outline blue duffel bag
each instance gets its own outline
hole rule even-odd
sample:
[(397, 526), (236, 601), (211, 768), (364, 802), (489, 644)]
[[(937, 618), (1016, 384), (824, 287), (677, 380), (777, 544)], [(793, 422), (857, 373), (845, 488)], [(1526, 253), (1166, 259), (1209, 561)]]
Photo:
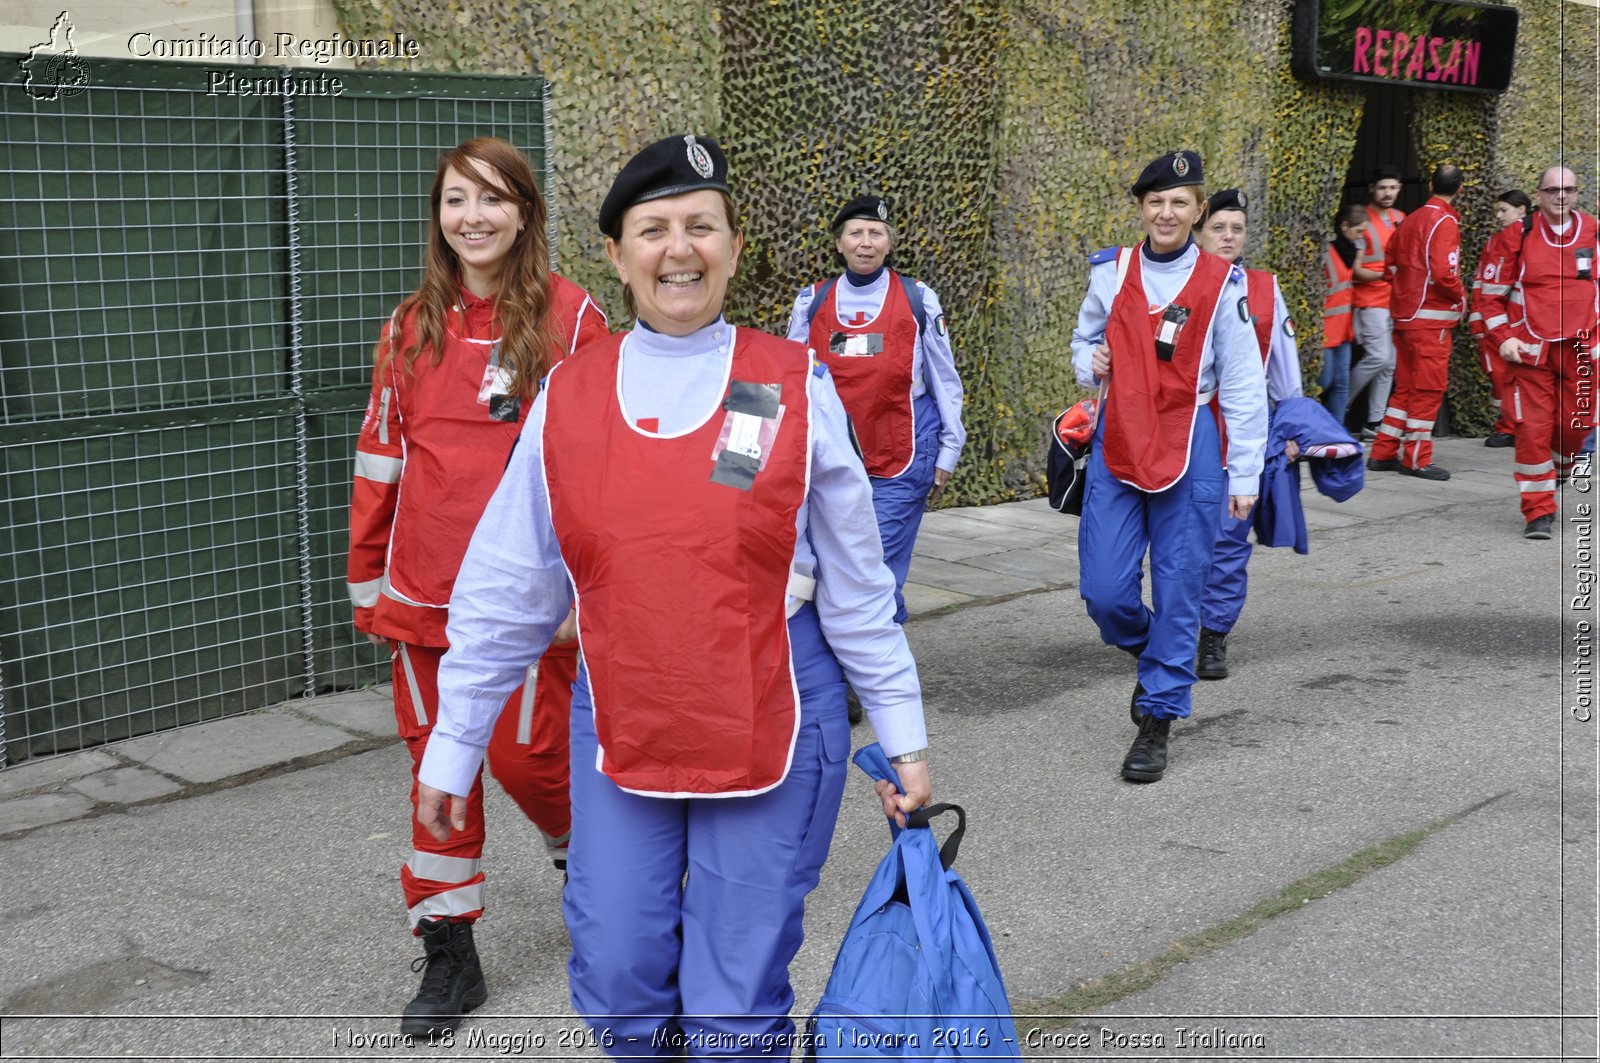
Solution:
[[(853, 917), (824, 992), (806, 1030), (807, 1061), (837, 1058), (1021, 1060), (1011, 1010), (988, 932), (968, 887), (952, 869), (967, 824), (964, 810), (953, 804), (936, 804), (908, 816), (908, 829), (900, 830), (891, 822), (892, 847), (877, 869)], [(854, 763), (874, 779), (900, 780), (879, 746), (874, 743), (855, 754)], [(927, 823), (944, 812), (955, 812), (959, 823), (940, 848)]]

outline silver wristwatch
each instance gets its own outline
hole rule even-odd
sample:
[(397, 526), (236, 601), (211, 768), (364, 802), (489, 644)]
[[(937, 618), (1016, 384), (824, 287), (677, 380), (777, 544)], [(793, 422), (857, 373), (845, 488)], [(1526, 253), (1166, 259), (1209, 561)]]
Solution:
[(891, 764), (908, 764), (927, 760), (928, 751), (925, 746), (924, 748), (913, 751), (900, 754), (890, 758)]

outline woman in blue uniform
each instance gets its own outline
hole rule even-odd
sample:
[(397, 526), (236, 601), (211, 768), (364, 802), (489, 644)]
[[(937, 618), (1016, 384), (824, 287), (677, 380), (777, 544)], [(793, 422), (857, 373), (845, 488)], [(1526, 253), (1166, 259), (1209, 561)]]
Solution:
[[(1129, 781), (1156, 782), (1165, 772), (1171, 720), (1188, 717), (1200, 603), (1221, 509), (1240, 520), (1249, 515), (1259, 489), (1266, 433), (1266, 391), (1261, 359), (1250, 327), (1234, 309), (1245, 287), (1231, 278), (1229, 264), (1196, 248), (1191, 232), (1205, 210), (1201, 158), (1193, 151), (1178, 151), (1150, 161), (1133, 187), (1146, 237), (1137, 248), (1109, 248), (1091, 255), (1090, 284), (1072, 339), (1075, 372), (1083, 387), (1105, 389), (1088, 470), (1080, 533), (1080, 593), (1105, 642), (1136, 656), (1138, 677), (1130, 710), (1140, 730), (1121, 767)], [(1149, 551), (1152, 607), (1143, 604), (1141, 565)], [(1227, 460), (1220, 451), (1218, 417), (1226, 422)]]
[[(1302, 394), (1303, 382), (1294, 328), (1275, 275), (1267, 271), (1246, 268), (1241, 260), (1249, 231), (1246, 195), (1240, 189), (1228, 189), (1211, 196), (1196, 238), (1202, 250), (1234, 264), (1234, 280), (1244, 279), (1246, 292), (1243, 302), (1235, 304), (1241, 319), (1247, 319), (1255, 336), (1267, 376), (1267, 395), (1270, 405)], [(1215, 680), (1228, 677), (1227, 638), (1242, 611), (1247, 596), (1251, 521), (1223, 512), (1203, 597), (1196, 673), (1200, 679)], [(1286, 454), (1289, 462), (1298, 458), (1298, 446), (1292, 439), (1287, 441)]]
[(533, 406), (510, 465), (473, 538), (455, 588), (438, 720), (421, 769), (418, 819), (437, 835), (460, 823), (461, 807), (500, 706), (575, 601), (583, 665), (572, 694), (572, 832), (564, 910), (573, 945), (569, 968), (573, 1005), (615, 1055), (734, 1059), (788, 1052), (791, 960), (801, 943), (803, 899), (817, 883), (839, 808), (850, 741), (844, 699), (845, 679), (859, 692), (883, 749), (898, 763), (906, 795), (880, 783), (883, 810), (898, 821), (930, 797), (925, 731), (916, 668), (894, 615), (893, 578), (883, 563), (866, 476), (850, 444), (843, 410), (827, 374), (813, 367), (805, 347), (726, 323), (721, 308), (744, 242), (716, 142), (690, 134), (648, 146), (621, 170), (598, 221), (638, 326), (556, 367)]
[(896, 579), (896, 622), (908, 618), (902, 591), (925, 504), (939, 496), (954, 471), (967, 437), (961, 419), (963, 393), (938, 295), (923, 282), (900, 274), (890, 267), (896, 240), (888, 201), (874, 194), (851, 199), (837, 214), (830, 227), (844, 274), (803, 288), (797, 296), (787, 334), (789, 339), (807, 344), (830, 369), (869, 477), (886, 562)]

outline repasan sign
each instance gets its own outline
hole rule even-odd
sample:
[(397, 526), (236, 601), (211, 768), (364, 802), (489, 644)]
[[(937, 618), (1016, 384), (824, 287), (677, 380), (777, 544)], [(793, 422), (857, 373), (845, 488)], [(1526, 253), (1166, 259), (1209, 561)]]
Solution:
[(1519, 12), (1508, 6), (1436, 0), (1296, 0), (1293, 28), (1292, 69), (1301, 80), (1348, 80), (1481, 93), (1502, 93), (1508, 88), (1513, 70)]

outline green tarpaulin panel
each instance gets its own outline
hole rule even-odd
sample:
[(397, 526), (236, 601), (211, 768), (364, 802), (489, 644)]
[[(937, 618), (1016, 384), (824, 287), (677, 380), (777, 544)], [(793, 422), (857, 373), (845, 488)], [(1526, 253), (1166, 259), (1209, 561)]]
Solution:
[(427, 194), (438, 152), (475, 135), (498, 135), (518, 144), (540, 172), (545, 164), (544, 84), (540, 79), (338, 71), (339, 96), (211, 94), (214, 71), (255, 79), (286, 70), (86, 58), (82, 91), (37, 99), (19, 82), (0, 86), (0, 122), (11, 164), (0, 177), (0, 715), (0, 765), (249, 710), (289, 698), (387, 679), (387, 655), (354, 636), (343, 580), (353, 443), (368, 393), (372, 347), (383, 319), (419, 279)]

